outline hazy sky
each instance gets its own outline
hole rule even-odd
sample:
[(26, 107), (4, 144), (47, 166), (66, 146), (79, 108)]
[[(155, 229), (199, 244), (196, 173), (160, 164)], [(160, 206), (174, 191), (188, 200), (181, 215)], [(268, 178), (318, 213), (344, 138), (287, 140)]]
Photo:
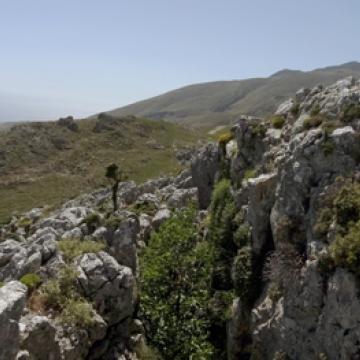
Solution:
[(0, 0), (0, 120), (36, 120), (60, 117), (69, 114), (84, 116), (130, 103), (191, 83), (217, 80), (238, 79), (257, 76), (267, 76), (283, 68), (302, 69), (306, 70), (360, 59), (360, 0), (79, 0)]

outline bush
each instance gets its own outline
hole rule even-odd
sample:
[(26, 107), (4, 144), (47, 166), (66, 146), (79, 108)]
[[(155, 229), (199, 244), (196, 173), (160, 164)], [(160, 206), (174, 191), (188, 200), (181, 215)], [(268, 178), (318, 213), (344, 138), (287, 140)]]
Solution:
[(221, 147), (225, 147), (227, 143), (234, 139), (234, 135), (230, 132), (226, 132), (228, 133), (221, 134), (218, 139), (218, 142)]
[(242, 223), (237, 229), (234, 234), (234, 241), (237, 247), (239, 248), (249, 245), (251, 238), (251, 229), (249, 224), (247, 223)]
[(360, 105), (356, 104), (350, 104), (345, 107), (343, 112), (342, 119), (340, 119), (344, 122), (351, 122), (351, 121), (356, 119), (360, 119)]
[(334, 142), (330, 140), (327, 140), (321, 144), (321, 147), (323, 152), (325, 156), (328, 156), (332, 154), (336, 148), (336, 146)]
[(309, 117), (304, 120), (303, 125), (304, 129), (308, 129), (312, 128), (317, 127), (323, 123), (324, 120), (325, 122), (325, 118), (323, 115), (319, 114), (317, 115), (313, 115)]
[(360, 260), (360, 220), (355, 225), (351, 227), (348, 233), (344, 236), (338, 235), (335, 240), (330, 246), (330, 254), (336, 266), (340, 266), (348, 269), (352, 271), (358, 275), (360, 275), (360, 266), (359, 268)]
[(318, 218), (315, 224), (313, 229), (314, 233), (317, 237), (321, 238), (327, 235), (329, 227), (331, 224), (333, 216), (333, 214), (330, 208), (326, 207), (321, 210)]
[(346, 185), (341, 188), (336, 197), (334, 201), (334, 209), (336, 218), (336, 222), (346, 230), (350, 222), (350, 224), (357, 222), (360, 218), (360, 184), (356, 183), (352, 183)]
[(140, 256), (141, 267), (142, 271), (140, 275), (141, 303), (140, 301), (142, 317), (149, 325), (149, 343), (161, 351), (161, 355), (166, 359), (210, 359), (213, 352), (213, 347), (208, 339), (209, 321), (206, 315), (210, 297), (209, 288), (213, 255), (213, 251), (209, 243), (197, 240), (197, 229), (195, 225), (195, 212), (191, 208), (174, 214), (170, 219), (163, 224), (158, 232), (152, 235), (148, 246)]
[(281, 129), (285, 123), (285, 118), (281, 115), (275, 115), (270, 118), (270, 121), (273, 127), (277, 129)]
[(30, 273), (21, 277), (19, 281), (23, 284), (28, 287), (29, 291), (31, 291), (35, 289), (40, 285), (42, 281), (40, 277), (36, 274), (32, 273)]
[(78, 272), (71, 266), (67, 265), (62, 268), (59, 272), (57, 279), (51, 279), (40, 288), (40, 291), (42, 294), (47, 307), (52, 308), (58, 309), (62, 309), (68, 299), (74, 298), (78, 297), (77, 290), (77, 282)]
[(315, 117), (320, 114), (321, 108), (319, 104), (315, 104), (317, 105), (314, 105), (310, 112), (310, 115), (311, 117)]
[(297, 102), (295, 102), (292, 106), (290, 110), (290, 113), (295, 117), (299, 114), (300, 108), (300, 104)]
[(86, 224), (88, 228), (91, 232), (95, 230), (96, 228), (96, 227), (100, 226), (102, 221), (100, 215), (97, 213), (92, 213), (88, 215), (87, 215), (82, 222)]
[(94, 324), (95, 320), (94, 314), (94, 310), (91, 304), (82, 298), (77, 299), (68, 299), (64, 305), (63, 309), (59, 318), (62, 323), (66, 325), (75, 326), (81, 328), (86, 329)]
[(254, 125), (251, 127), (252, 135), (255, 137), (264, 138), (266, 134), (266, 127), (262, 124), (256, 124), (258, 125)]
[(244, 174), (244, 179), (247, 180), (252, 179), (250, 178), (255, 178), (257, 175), (257, 170), (255, 169), (247, 169)]
[(6, 284), (4, 282), (0, 281), (0, 288), (4, 286)]
[(105, 249), (105, 244), (103, 243), (90, 240), (86, 240), (82, 241), (78, 239), (65, 239), (67, 240), (62, 240), (58, 242), (58, 249), (61, 251), (66, 262), (69, 262), (73, 260), (77, 257), (83, 254), (88, 253), (96, 253), (101, 251)]
[(234, 287), (236, 295), (240, 297), (245, 306), (250, 306), (253, 296), (252, 290), (253, 286), (252, 282), (253, 278), (252, 265), (252, 254), (250, 246), (245, 246), (239, 250), (237, 255), (234, 260), (233, 269), (233, 275)]

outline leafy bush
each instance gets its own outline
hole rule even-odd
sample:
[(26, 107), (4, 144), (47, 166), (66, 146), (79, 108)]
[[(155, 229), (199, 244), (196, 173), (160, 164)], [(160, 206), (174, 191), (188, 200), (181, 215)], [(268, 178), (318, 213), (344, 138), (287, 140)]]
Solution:
[(66, 239), (58, 242), (58, 249), (62, 252), (64, 259), (68, 262), (85, 253), (96, 253), (101, 251), (105, 249), (105, 244), (103, 243), (90, 240), (84, 240), (84, 241), (77, 239)]
[(270, 121), (273, 127), (277, 129), (281, 129), (285, 123), (285, 118), (281, 115), (275, 115), (270, 118)]
[(95, 320), (94, 314), (94, 310), (91, 304), (84, 299), (80, 298), (76, 299), (70, 299), (65, 302), (63, 309), (59, 318), (63, 324), (70, 325), (85, 329), (93, 325)]
[(105, 227), (114, 230), (116, 230), (124, 219), (122, 217), (116, 216), (115, 216), (111, 214), (106, 220), (105, 218), (104, 225)]
[(256, 124), (258, 125), (254, 125), (251, 127), (252, 135), (255, 137), (263, 138), (266, 134), (266, 127), (262, 124)]
[(342, 119), (340, 119), (344, 122), (351, 122), (351, 121), (356, 119), (360, 119), (360, 105), (356, 104), (350, 104), (345, 107), (343, 112)]
[(344, 228), (348, 228), (349, 223), (353, 223), (357, 222), (360, 218), (360, 184), (356, 183), (351, 183), (342, 187), (338, 193), (334, 201), (335, 214), (337, 223)]
[(165, 359), (209, 359), (213, 352), (213, 348), (208, 339), (209, 321), (206, 315), (210, 297), (209, 290), (213, 252), (209, 243), (197, 240), (197, 231), (194, 221), (195, 213), (191, 208), (175, 214), (161, 226), (159, 232), (153, 234), (148, 246), (140, 257), (142, 271), (140, 277), (141, 299), (140, 305), (143, 318), (149, 323), (149, 343), (159, 349)]
[(335, 265), (347, 268), (352, 271), (358, 275), (360, 275), (360, 220), (354, 225), (352, 226), (347, 234), (343, 236), (338, 235), (335, 240), (330, 246), (329, 250), (331, 256), (334, 261)]
[(252, 285), (253, 278), (252, 265), (252, 252), (250, 246), (245, 246), (239, 250), (237, 255), (234, 260), (233, 269), (233, 278), (235, 291), (236, 295), (240, 297), (245, 306), (250, 305), (253, 297), (252, 290), (253, 286)]
[(249, 224), (247, 223), (242, 223), (237, 229), (234, 234), (234, 241), (237, 247), (240, 248), (249, 244), (251, 237), (251, 229)]
[(330, 208), (326, 207), (321, 210), (318, 218), (314, 226), (313, 230), (316, 236), (321, 237), (319, 238), (326, 236), (327, 233), (330, 225), (331, 225), (333, 214)]
[(30, 291), (31, 291), (35, 289), (40, 285), (42, 281), (40, 277), (37, 274), (31, 273), (25, 275), (20, 278), (20, 282), (27, 286)]

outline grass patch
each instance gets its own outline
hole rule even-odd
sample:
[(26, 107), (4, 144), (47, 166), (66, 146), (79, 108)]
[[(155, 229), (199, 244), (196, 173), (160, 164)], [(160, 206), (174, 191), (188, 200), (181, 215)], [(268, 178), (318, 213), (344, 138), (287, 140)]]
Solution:
[(40, 277), (36, 274), (32, 273), (29, 273), (20, 278), (20, 280), (19, 281), (26, 286), (30, 290), (28, 291), (32, 291), (38, 287), (39, 287), (42, 281)]
[(271, 117), (270, 120), (271, 125), (276, 129), (281, 129), (285, 123), (285, 118), (281, 115), (275, 115)]
[(60, 322), (66, 325), (70, 325), (85, 329), (93, 325), (95, 321), (94, 310), (91, 304), (84, 299), (81, 298), (77, 299), (71, 299), (67, 300), (64, 306), (59, 318)]
[(309, 129), (317, 127), (321, 125), (326, 119), (323, 115), (319, 114), (315, 115), (312, 115), (304, 120), (303, 124), (303, 128), (305, 129)]
[(245, 169), (244, 178), (246, 180), (250, 180), (248, 179), (255, 178), (257, 175), (257, 170), (255, 169), (247, 169), (246, 171)]
[(84, 241), (77, 239), (66, 239), (58, 242), (58, 248), (61, 252), (66, 262), (71, 262), (77, 257), (83, 254), (88, 253), (96, 253), (101, 251), (105, 249), (106, 247), (104, 243), (99, 242), (91, 240), (84, 240)]
[(360, 119), (360, 105), (356, 104), (348, 104), (344, 109), (343, 114), (341, 120), (344, 122), (351, 122), (351, 121), (356, 119)]

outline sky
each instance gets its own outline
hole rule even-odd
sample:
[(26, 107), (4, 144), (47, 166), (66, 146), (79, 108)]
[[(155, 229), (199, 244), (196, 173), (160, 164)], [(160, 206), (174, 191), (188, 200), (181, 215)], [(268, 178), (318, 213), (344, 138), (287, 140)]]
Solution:
[(192, 83), (266, 76), (284, 68), (306, 70), (360, 60), (360, 25), (360, 0), (145, 0), (0, 0), (0, 121), (39, 120), (57, 119), (62, 116), (71, 115), (82, 117), (128, 104)]

